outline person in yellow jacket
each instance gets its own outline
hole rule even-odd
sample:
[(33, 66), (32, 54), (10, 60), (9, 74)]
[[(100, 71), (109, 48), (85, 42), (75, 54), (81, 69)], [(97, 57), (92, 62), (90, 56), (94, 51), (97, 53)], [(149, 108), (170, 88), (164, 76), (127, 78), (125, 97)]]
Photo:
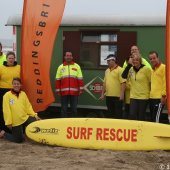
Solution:
[(4, 61), (6, 61), (6, 56), (2, 51), (2, 44), (0, 42), (0, 65), (3, 65)]
[(104, 99), (104, 96), (106, 96), (106, 104), (108, 111), (104, 116), (107, 118), (113, 118), (120, 119), (122, 118), (123, 110), (123, 105), (124, 93), (126, 84), (126, 80), (121, 77), (122, 72), (122, 68), (119, 66), (118, 65), (116, 61), (116, 56), (112, 54), (109, 54), (105, 60), (106, 60), (108, 65), (108, 69), (105, 71), (105, 75), (104, 80), (103, 87), (101, 95), (99, 99), (102, 100)]
[[(128, 80), (126, 82), (125, 97), (125, 111), (123, 117), (123, 118), (128, 119), (130, 110), (130, 84)], [(131, 55), (127, 57), (123, 65), (123, 67), (124, 71), (127, 66), (130, 69), (132, 66), (132, 62), (133, 54), (137, 54), (140, 55), (140, 51), (138, 47), (136, 45), (132, 45), (134, 46), (131, 46), (131, 52), (130, 50)], [(151, 69), (151, 65), (149, 63), (145, 58), (141, 57), (142, 63), (144, 65)]]
[(151, 69), (151, 65), (149, 63), (146, 59), (142, 57), (140, 53), (140, 52), (139, 48), (135, 45), (131, 46), (131, 53), (130, 51), (131, 55), (127, 57), (123, 65), (124, 70), (128, 64), (129, 59), (132, 57), (132, 54), (136, 54), (140, 55), (141, 57), (142, 63), (144, 65)]
[(132, 54), (134, 55), (132, 61), (133, 67), (130, 68), (130, 70), (124, 70), (123, 75), (125, 71), (128, 71), (127, 78), (129, 79), (130, 83), (130, 110), (129, 119), (138, 120), (146, 120), (146, 108), (149, 101), (150, 86), (151, 76), (151, 69), (142, 64), (142, 60), (139, 54)]
[(12, 88), (12, 84), (11, 83), (14, 77), (20, 77), (20, 64), (19, 66), (15, 60), (16, 56), (15, 58), (15, 53), (11, 51), (9, 52), (8, 52), (6, 56), (7, 60), (6, 62), (5, 60), (2, 66), (0, 66), (0, 129), (9, 132), (9, 130), (5, 125), (3, 117), (2, 105), (3, 95)]
[[(166, 74), (165, 70), (166, 68), (165, 64), (161, 63), (158, 53), (155, 51), (150, 51), (149, 54), (149, 59), (151, 63), (152, 67), (151, 78), (151, 83), (150, 100), (149, 99), (150, 107), (150, 121), (155, 122), (156, 120), (156, 116), (158, 111), (158, 107), (160, 103), (161, 105), (160, 116), (166, 102)], [(160, 119), (161, 121), (161, 116)]]
[(12, 82), (13, 88), (3, 96), (3, 112), (5, 123), (5, 124), (12, 132), (12, 134), (6, 132), (2, 130), (0, 133), (0, 137), (3, 137), (10, 141), (14, 142), (19, 143), (23, 142), (24, 138), (23, 135), (23, 131), (27, 125), (36, 120), (38, 120), (40, 119), (37, 114), (37, 113), (34, 112), (32, 107), (29, 101), (25, 92), (21, 90), (21, 79), (19, 78), (14, 78)]

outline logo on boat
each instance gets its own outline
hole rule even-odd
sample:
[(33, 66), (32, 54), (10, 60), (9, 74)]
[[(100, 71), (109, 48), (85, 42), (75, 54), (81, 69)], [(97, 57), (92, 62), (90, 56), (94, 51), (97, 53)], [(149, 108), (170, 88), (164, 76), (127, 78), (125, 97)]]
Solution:
[(54, 134), (58, 134), (59, 130), (60, 129), (52, 128), (42, 128), (38, 127), (34, 127), (33, 126), (34, 130), (29, 132), (34, 133), (39, 133), (48, 134), (46, 133)]

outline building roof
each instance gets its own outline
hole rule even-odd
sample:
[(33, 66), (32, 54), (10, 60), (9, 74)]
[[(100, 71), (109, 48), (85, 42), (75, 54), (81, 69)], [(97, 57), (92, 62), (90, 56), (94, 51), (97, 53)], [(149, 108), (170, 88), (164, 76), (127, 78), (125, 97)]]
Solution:
[[(74, 26), (122, 26), (132, 26), (130, 25), (139, 26), (150, 26), (165, 25), (166, 17), (166, 4), (167, 0), (67, 0), (62, 20), (61, 25)], [(22, 18), (22, 14), (9, 17), (6, 25), (21, 25)]]

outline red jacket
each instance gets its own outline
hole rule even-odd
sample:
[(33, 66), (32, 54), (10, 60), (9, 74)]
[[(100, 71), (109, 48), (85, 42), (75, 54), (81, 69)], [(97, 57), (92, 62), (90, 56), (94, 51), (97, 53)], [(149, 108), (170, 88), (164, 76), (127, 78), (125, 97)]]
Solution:
[(65, 62), (59, 66), (57, 70), (56, 77), (56, 92), (60, 95), (64, 96), (65, 95), (78, 95), (82, 92), (83, 88), (83, 78), (80, 66), (77, 64), (73, 62), (70, 64), (69, 65)]

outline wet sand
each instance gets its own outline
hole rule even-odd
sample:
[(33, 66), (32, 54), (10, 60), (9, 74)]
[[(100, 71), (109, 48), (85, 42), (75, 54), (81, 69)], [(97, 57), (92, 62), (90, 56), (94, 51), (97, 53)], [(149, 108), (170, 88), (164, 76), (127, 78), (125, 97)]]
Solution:
[(3, 139), (0, 139), (0, 170), (61, 170), (121, 170), (154, 170), (159, 169), (161, 170), (170, 168), (170, 152), (168, 151), (123, 151), (101, 150), (89, 150), (79, 149), (51, 146), (44, 145), (36, 143), (27, 139), (24, 143), (18, 144), (12, 143)]

